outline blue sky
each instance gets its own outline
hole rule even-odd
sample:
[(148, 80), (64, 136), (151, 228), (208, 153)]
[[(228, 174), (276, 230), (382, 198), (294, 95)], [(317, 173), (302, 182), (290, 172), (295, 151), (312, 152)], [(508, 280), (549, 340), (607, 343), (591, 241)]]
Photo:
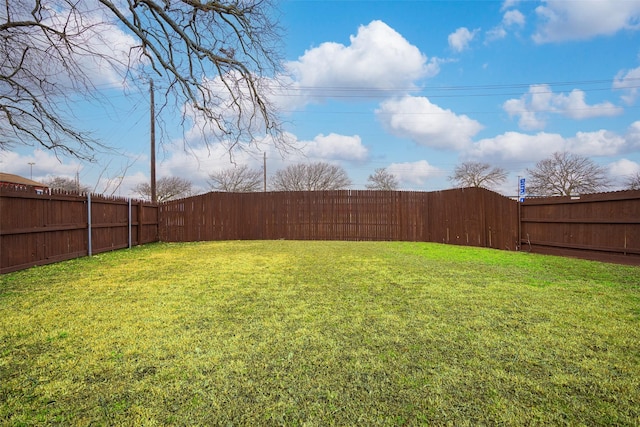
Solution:
[[(526, 176), (526, 169), (556, 151), (568, 151), (590, 157), (610, 172), (615, 190), (626, 177), (640, 170), (640, 0), (458, 1), (322, 1), (289, 0), (280, 2), (281, 24), (284, 29), (283, 54), (288, 90), (279, 92), (273, 101), (281, 108), (286, 130), (301, 150), (284, 156), (265, 143), (253, 152), (236, 153), (234, 162), (261, 169), (263, 152), (267, 154), (267, 175), (293, 163), (323, 161), (343, 165), (353, 182), (353, 189), (363, 189), (374, 169), (385, 167), (399, 178), (401, 189), (432, 191), (453, 187), (448, 179), (457, 163), (472, 160), (502, 167), (510, 173), (509, 181), (497, 190), (506, 195), (516, 194), (518, 176)], [(78, 173), (82, 182), (99, 192), (114, 193), (115, 182), (124, 177), (115, 195), (130, 196), (130, 188), (149, 179), (149, 94), (111, 88), (107, 92), (108, 105), (80, 101), (72, 107), (81, 123), (115, 151), (99, 155), (98, 163), (90, 164), (26, 146), (0, 154), (0, 170), (29, 177), (32, 161), (34, 180), (59, 175), (73, 177)], [(207, 174), (234, 166), (221, 146), (204, 147), (190, 129), (182, 130), (166, 115), (167, 132), (158, 153), (158, 176), (180, 176), (191, 180), (198, 189), (207, 190)]]

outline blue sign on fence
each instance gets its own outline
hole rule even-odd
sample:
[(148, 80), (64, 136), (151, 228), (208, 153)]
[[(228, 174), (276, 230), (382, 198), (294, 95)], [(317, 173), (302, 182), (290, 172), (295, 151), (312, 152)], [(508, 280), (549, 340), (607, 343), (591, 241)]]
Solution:
[(526, 190), (525, 178), (520, 178), (519, 183), (519, 200), (520, 202), (524, 202), (525, 198)]

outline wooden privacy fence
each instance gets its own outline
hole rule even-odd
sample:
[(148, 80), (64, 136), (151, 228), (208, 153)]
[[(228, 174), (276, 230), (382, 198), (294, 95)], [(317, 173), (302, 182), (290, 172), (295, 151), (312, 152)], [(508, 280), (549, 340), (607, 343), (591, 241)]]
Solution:
[(160, 205), (159, 223), (160, 240), (175, 242), (211, 240), (258, 239), (331, 240), (388, 240), (436, 242), (514, 250), (517, 243), (517, 203), (496, 193), (481, 188), (469, 188), (431, 192), (377, 191), (355, 190), (300, 192), (240, 193), (209, 193)]
[(486, 247), (508, 250), (522, 250), (540, 253), (572, 256), (640, 265), (640, 191), (626, 191), (585, 195), (578, 197), (529, 198), (522, 204), (485, 189), (468, 188), (431, 192), (333, 191), (262, 193), (210, 193), (160, 205), (160, 240), (177, 242), (184, 241), (249, 239), (350, 240), (381, 240), (424, 241)]
[(0, 274), (25, 268), (132, 246), (157, 241), (157, 206), (144, 202), (110, 197), (91, 195), (74, 195), (58, 193), (44, 194), (37, 194), (30, 188), (22, 189), (0, 188)]
[(578, 199), (562, 198), (528, 199), (521, 204), (493, 192), (478, 188), (457, 189), (433, 192), (373, 191), (357, 190), (305, 192), (235, 193), (211, 193), (170, 202), (157, 206), (146, 202), (91, 195), (44, 194), (0, 188), (0, 274), (42, 264), (158, 241), (183, 242), (189, 241), (255, 239), (424, 241), (573, 256), (640, 265), (640, 190), (586, 195)]
[(549, 254), (576, 256), (601, 260), (640, 264), (640, 190), (582, 195), (578, 197), (529, 198), (521, 205), (521, 231), (523, 250)]

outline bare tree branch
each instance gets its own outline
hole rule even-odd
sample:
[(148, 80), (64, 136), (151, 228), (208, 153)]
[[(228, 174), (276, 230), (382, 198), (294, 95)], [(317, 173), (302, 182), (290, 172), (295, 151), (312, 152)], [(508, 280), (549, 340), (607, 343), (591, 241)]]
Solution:
[(389, 191), (396, 190), (399, 184), (396, 176), (389, 172), (384, 168), (379, 168), (374, 171), (374, 174), (368, 176), (368, 183), (366, 184), (366, 188), (372, 190), (378, 190)]
[(81, 194), (82, 193), (87, 193), (91, 191), (91, 187), (86, 185), (81, 184), (78, 180), (71, 178), (61, 176), (57, 176), (45, 180), (43, 183), (47, 185), (50, 189), (55, 190), (64, 191), (64, 192)]
[(497, 167), (492, 167), (488, 163), (474, 162), (464, 162), (456, 166), (453, 175), (448, 179), (460, 187), (473, 187), (492, 188), (503, 183), (507, 179), (507, 174), (504, 169)]
[(277, 191), (309, 191), (332, 190), (346, 189), (351, 185), (351, 181), (343, 167), (322, 162), (317, 163), (303, 164), (303, 163), (292, 165), (284, 169), (278, 170), (273, 177), (271, 184), (272, 188)]
[[(193, 195), (192, 186), (191, 181), (177, 177), (165, 177), (158, 180), (157, 185), (157, 199), (159, 203), (164, 202)], [(144, 198), (149, 199), (151, 198), (151, 188), (149, 183), (143, 183), (134, 187), (133, 191), (137, 194)]]
[(212, 190), (227, 192), (255, 192), (260, 191), (263, 185), (263, 172), (260, 170), (250, 169), (246, 164), (209, 174), (209, 178), (208, 182)]
[(626, 189), (631, 190), (640, 190), (640, 172), (636, 172), (636, 173), (628, 177), (625, 181), (625, 185)]
[(532, 169), (526, 169), (529, 176), (527, 187), (527, 193), (531, 195), (550, 196), (569, 196), (602, 191), (609, 187), (609, 178), (605, 169), (597, 165), (590, 158), (566, 152), (556, 152), (549, 158), (542, 160)]
[[(40, 0), (5, 0), (5, 7), (0, 9), (0, 132), (3, 136), (0, 148), (7, 149), (15, 145), (38, 145), (90, 160), (95, 149), (104, 148), (90, 133), (76, 125), (73, 106), (75, 98), (100, 99), (96, 84), (98, 75), (119, 76), (119, 84), (146, 86), (150, 72), (158, 86), (164, 89), (158, 116), (174, 108), (182, 113), (182, 124), (200, 129), (204, 143), (222, 142), (229, 151), (255, 144), (266, 136), (280, 149), (286, 150), (287, 146), (276, 112), (268, 100), (268, 84), (280, 69), (279, 28), (273, 18), (273, 6), (269, 0), (198, 1), (194, 0), (167, 1), (141, 0)], [(127, 42), (116, 47), (110, 40), (115, 33)]]

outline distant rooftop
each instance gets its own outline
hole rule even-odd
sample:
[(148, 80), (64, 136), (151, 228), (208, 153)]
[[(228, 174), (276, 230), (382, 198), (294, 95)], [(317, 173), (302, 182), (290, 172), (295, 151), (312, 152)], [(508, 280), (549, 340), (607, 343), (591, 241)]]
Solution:
[(39, 182), (16, 175), (12, 174), (4, 173), (0, 172), (0, 183), (6, 183), (20, 185), (30, 186), (44, 188), (48, 188), (48, 186)]

